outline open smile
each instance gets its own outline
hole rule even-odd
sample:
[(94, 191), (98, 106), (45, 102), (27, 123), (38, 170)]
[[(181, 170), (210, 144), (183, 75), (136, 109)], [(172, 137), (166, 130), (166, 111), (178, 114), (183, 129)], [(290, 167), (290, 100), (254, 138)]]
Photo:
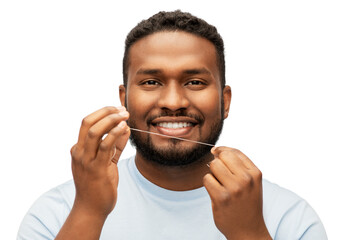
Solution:
[(162, 134), (163, 134), (176, 137), (186, 137), (190, 135), (193, 129), (198, 123), (195, 119), (187, 117), (161, 117), (153, 120), (151, 124), (156, 130), (158, 132)]

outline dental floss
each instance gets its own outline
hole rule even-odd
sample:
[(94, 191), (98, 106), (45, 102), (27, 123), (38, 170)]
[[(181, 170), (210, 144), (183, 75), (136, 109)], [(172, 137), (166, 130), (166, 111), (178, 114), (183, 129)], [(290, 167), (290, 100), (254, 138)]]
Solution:
[(209, 146), (214, 147), (215, 145), (207, 143), (196, 141), (191, 140), (177, 137), (175, 137), (167, 135), (156, 133), (148, 131), (136, 129), (137, 128), (130, 128), (131, 130), (141, 132), (157, 135), (161, 136), (175, 139), (179, 140), (186, 141), (194, 143), (196, 143)]

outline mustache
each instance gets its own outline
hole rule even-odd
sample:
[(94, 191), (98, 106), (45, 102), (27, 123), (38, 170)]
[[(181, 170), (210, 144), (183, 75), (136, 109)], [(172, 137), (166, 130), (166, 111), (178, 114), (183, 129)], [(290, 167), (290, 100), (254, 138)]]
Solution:
[(195, 119), (199, 124), (202, 124), (204, 122), (204, 118), (200, 115), (191, 113), (187, 113), (186, 111), (182, 111), (182, 110), (180, 111), (173, 112), (167, 111), (162, 111), (161, 113), (154, 115), (150, 116), (146, 121), (148, 125), (150, 125), (154, 119), (161, 117), (187, 117)]

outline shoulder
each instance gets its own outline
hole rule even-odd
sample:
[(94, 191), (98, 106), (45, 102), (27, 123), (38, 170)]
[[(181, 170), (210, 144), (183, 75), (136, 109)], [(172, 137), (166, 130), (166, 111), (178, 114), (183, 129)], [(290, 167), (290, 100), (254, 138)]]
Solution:
[(24, 218), (20, 226), (17, 239), (53, 239), (56, 235), (65, 221), (72, 207), (75, 195), (75, 189), (74, 184), (72, 179), (52, 189), (45, 193), (36, 200), (27, 213)]
[[(75, 197), (75, 188), (74, 181), (70, 180), (49, 190), (38, 198), (31, 207), (23, 219), (19, 229), (17, 238), (18, 240), (33, 239), (54, 239), (68, 216), (72, 208)], [(125, 185), (129, 179), (125, 177), (129, 175), (129, 165), (133, 158), (123, 159), (119, 161), (118, 166), (120, 179)]]
[(304, 201), (303, 199), (293, 192), (269, 181), (265, 179), (264, 178), (262, 182), (263, 184), (263, 194), (264, 204), (265, 202), (268, 206), (269, 205), (279, 204), (285, 207), (289, 207), (297, 204), (300, 202)]
[(263, 182), (263, 208), (265, 222), (274, 239), (318, 239), (320, 240), (327, 239), (325, 230), (320, 219), (308, 202), (293, 192), (268, 181), (264, 179)]
[(73, 180), (69, 180), (69, 181), (57, 186), (45, 193), (34, 203), (33, 207), (35, 207), (40, 203), (54, 207), (58, 207), (62, 206), (65, 208), (72, 208), (73, 203), (75, 195), (75, 187), (74, 182)]

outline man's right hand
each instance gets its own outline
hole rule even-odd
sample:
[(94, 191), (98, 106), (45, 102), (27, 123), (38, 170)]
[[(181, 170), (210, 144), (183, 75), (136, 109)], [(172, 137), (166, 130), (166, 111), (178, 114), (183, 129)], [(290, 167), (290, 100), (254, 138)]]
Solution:
[(69, 239), (68, 237), (74, 238), (78, 235), (85, 239), (98, 239), (103, 225), (108, 215), (114, 208), (117, 200), (118, 172), (117, 163), (130, 135), (130, 130), (125, 121), (129, 118), (129, 114), (124, 107), (105, 107), (89, 115), (83, 119), (79, 134), (78, 141), (71, 149), (72, 163), (72, 169), (76, 192), (74, 204), (69, 216), (63, 226), (56, 239)]

